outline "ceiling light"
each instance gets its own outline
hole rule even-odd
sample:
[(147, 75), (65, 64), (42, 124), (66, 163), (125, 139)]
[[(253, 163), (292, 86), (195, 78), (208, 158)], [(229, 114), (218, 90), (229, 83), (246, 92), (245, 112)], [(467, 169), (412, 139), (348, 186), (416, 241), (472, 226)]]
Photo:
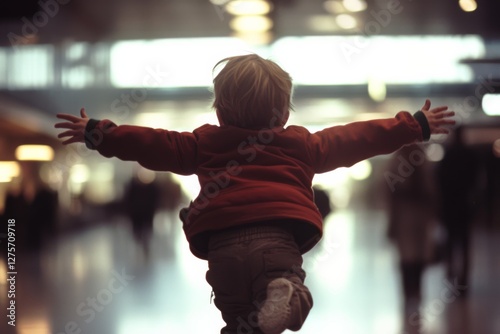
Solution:
[(355, 28), (357, 26), (357, 22), (355, 18), (351, 15), (347, 14), (341, 14), (336, 17), (336, 21), (337, 25), (343, 29), (347, 29), (346, 30)]
[(270, 30), (272, 28), (273, 24), (272, 20), (268, 17), (255, 15), (256, 16), (241, 16), (233, 18), (230, 22), (230, 27), (235, 31), (242, 32), (246, 32), (250, 31), (254, 32), (258, 32)]
[(54, 156), (54, 151), (51, 146), (45, 145), (21, 145), (16, 148), (15, 155), (17, 159), (23, 161), (23, 160), (30, 161), (49, 161), (53, 160)]
[(468, 12), (472, 12), (476, 10), (477, 8), (477, 4), (475, 0), (460, 0), (459, 3), (460, 6), (463, 11)]
[(272, 10), (272, 6), (269, 2), (261, 0), (237, 0), (227, 3), (225, 8), (227, 12), (233, 15), (263, 15), (267, 14)]
[(348, 11), (353, 12), (358, 12), (363, 11), (367, 9), (367, 5), (366, 1), (362, 0), (343, 0), (343, 5)]

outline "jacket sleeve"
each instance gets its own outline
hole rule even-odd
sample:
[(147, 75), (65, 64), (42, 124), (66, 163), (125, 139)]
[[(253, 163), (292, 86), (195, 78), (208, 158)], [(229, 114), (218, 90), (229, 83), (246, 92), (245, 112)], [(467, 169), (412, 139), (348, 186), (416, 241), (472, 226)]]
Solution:
[(119, 126), (108, 120), (101, 121), (90, 119), (85, 130), (85, 143), (88, 148), (96, 150), (102, 155), (106, 157), (116, 157), (119, 159), (127, 161), (136, 161), (146, 168), (158, 171), (168, 171), (184, 175), (189, 175), (194, 173), (197, 167), (197, 139), (193, 133), (185, 132), (180, 132), (136, 126), (123, 125)]
[(327, 128), (311, 135), (310, 146), (311, 159), (316, 173), (327, 172), (339, 167), (348, 167), (358, 162), (377, 155), (388, 154), (395, 151), (404, 145), (419, 141), (427, 140), (430, 135), (429, 127), (426, 118), (420, 115), (421, 111), (417, 112), (415, 117), (408, 112), (401, 111), (394, 118), (355, 122), (346, 125)]

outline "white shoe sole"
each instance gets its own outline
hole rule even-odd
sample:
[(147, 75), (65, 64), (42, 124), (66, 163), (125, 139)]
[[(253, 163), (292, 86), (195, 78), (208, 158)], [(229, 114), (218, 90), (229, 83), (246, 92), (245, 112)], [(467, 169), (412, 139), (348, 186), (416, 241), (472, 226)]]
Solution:
[(279, 334), (286, 330), (290, 322), (291, 313), (290, 302), (294, 289), (293, 284), (288, 280), (284, 278), (279, 278), (270, 282), (267, 288), (267, 297), (258, 314), (258, 323), (261, 330), (266, 334)]

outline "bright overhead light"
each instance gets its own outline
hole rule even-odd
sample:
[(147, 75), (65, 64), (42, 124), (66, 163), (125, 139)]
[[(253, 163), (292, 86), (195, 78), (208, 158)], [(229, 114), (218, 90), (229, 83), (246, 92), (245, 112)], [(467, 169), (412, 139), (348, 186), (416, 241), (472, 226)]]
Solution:
[(272, 21), (269, 17), (254, 15), (256, 16), (241, 16), (233, 18), (230, 22), (230, 27), (234, 30), (240, 32), (249, 32), (247, 31), (258, 32), (267, 31), (271, 29), (273, 25)]
[(225, 8), (227, 12), (233, 15), (263, 15), (267, 14), (272, 10), (272, 6), (269, 2), (261, 0), (237, 0), (227, 3)]
[(357, 26), (357, 22), (355, 18), (351, 15), (347, 14), (341, 14), (336, 17), (336, 21), (337, 25), (343, 29), (347, 29), (346, 30), (355, 28)]
[(459, 3), (461, 9), (466, 12), (472, 12), (476, 10), (477, 8), (477, 4), (475, 0), (460, 0)]
[(23, 161), (23, 160), (30, 161), (49, 161), (53, 160), (54, 156), (54, 151), (51, 146), (45, 145), (21, 145), (16, 148), (15, 155), (17, 159)]
[(347, 10), (351, 12), (358, 12), (363, 11), (367, 9), (367, 5), (366, 1), (362, 0), (343, 0), (343, 5), (346, 9)]
[(482, 99), (482, 108), (487, 115), (492, 116), (500, 116), (500, 94), (485, 94)]
[[(209, 38), (182, 38), (122, 41), (114, 43), (111, 48), (110, 62), (111, 66), (111, 82), (115, 87), (144, 88), (198, 87), (211, 87), (213, 79), (211, 69), (217, 62), (225, 57), (255, 52), (252, 47), (237, 38), (223, 37), (211, 37)], [(146, 92), (142, 90), (132, 90), (131, 102), (135, 104), (140, 102), (145, 96), (140, 94)], [(198, 56), (203, 53), (203, 58)]]
[[(353, 35), (355, 36), (326, 36), (286, 37), (278, 39), (272, 46), (272, 57), (291, 74), (296, 85), (344, 85), (355, 84), (360, 85), (367, 84), (372, 77), (388, 85), (409, 84), (473, 82), (474, 77), (472, 71), (460, 64), (460, 60), (466, 58), (480, 58), (485, 56), (485, 46), (483, 40), (478, 36), (435, 36), (423, 38), (419, 36), (405, 36), (397, 37), (375, 36), (366, 37)], [(431, 46), (437, 51), (438, 57), (432, 54), (426, 55), (418, 51)], [(315, 59), (307, 65), (303, 65), (303, 58)], [(409, 66), (409, 64), (425, 64), (425, 67), (417, 66)], [(299, 55), (295, 50), (301, 50)]]

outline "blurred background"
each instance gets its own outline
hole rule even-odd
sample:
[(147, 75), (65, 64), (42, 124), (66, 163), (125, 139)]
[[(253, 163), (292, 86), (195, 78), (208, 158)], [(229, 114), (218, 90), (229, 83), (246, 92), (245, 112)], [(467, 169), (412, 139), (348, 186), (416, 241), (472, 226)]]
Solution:
[[(206, 123), (218, 124), (211, 103), (212, 66), (221, 58), (253, 52), (277, 62), (294, 78), (294, 111), (288, 123), (305, 126), (311, 131), (355, 121), (394, 116), (399, 110), (418, 111), (427, 97), (436, 105), (447, 105), (456, 112), (457, 130), (450, 136), (433, 136), (430, 142), (319, 175), (314, 180), (317, 203), (325, 214), (325, 236), (305, 258), (307, 281), (316, 303), (301, 333), (392, 334), (401, 333), (500, 333), (500, 48), (499, 1), (493, 0), (389, 0), (149, 0), (139, 1), (127, 0), (19, 0), (0, 3), (0, 207), (1, 219), (0, 300), (2, 333), (41, 334), (217, 333), (224, 323), (210, 299), (211, 290), (205, 280), (206, 263), (190, 255), (177, 212), (198, 194), (197, 178), (150, 172), (133, 163), (104, 158), (80, 145), (62, 146), (53, 127), (56, 113), (77, 114), (82, 106), (93, 119), (109, 118), (119, 124), (134, 124), (187, 132)], [(15, 285), (9, 280), (8, 251), (8, 219), (15, 219)], [(15, 327), (9, 324), (10, 304), (15, 299)]]

